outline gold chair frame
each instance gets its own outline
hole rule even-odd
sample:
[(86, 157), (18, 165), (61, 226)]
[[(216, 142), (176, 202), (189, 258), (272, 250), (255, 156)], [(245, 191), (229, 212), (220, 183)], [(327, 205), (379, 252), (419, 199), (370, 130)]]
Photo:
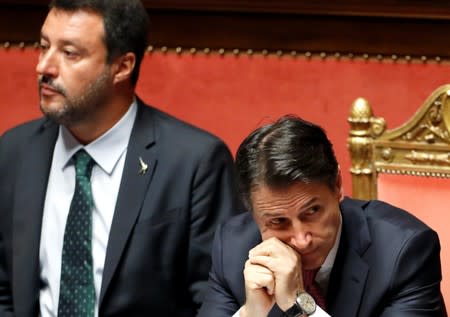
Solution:
[(386, 130), (386, 124), (383, 118), (375, 117), (368, 101), (362, 98), (356, 99), (351, 108), (351, 112), (348, 121), (350, 125), (350, 131), (348, 141), (348, 148), (351, 158), (352, 189), (354, 198), (363, 199), (377, 199), (377, 177), (379, 173), (389, 173), (446, 178), (450, 178), (450, 84), (438, 88), (430, 95), (412, 118), (400, 127), (390, 130)]

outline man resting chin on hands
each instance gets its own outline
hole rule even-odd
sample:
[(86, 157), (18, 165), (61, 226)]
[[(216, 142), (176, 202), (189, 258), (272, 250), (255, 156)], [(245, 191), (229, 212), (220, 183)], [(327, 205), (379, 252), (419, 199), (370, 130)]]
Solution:
[(405, 211), (380, 201), (361, 201), (343, 197), (341, 175), (331, 144), (321, 127), (296, 117), (286, 116), (276, 122), (257, 129), (246, 138), (239, 148), (236, 157), (237, 174), (240, 190), (249, 212), (234, 217), (218, 228), (213, 245), (212, 260), (208, 291), (198, 317), (276, 317), (321, 316), (344, 317), (441, 317), (446, 315), (440, 289), (441, 275), (438, 236), (434, 231)]

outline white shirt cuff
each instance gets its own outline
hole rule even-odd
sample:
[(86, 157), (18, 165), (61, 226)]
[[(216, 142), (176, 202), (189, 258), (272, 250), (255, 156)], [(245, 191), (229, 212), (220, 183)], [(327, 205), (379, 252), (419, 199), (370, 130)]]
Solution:
[[(332, 317), (326, 313), (319, 305), (318, 307), (317, 305), (316, 310), (310, 317)], [(241, 308), (232, 316), (233, 317), (240, 317), (240, 312)]]

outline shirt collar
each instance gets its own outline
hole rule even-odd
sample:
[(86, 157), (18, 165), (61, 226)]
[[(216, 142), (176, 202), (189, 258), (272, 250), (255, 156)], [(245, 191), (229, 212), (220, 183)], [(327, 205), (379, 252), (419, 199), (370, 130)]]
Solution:
[(104, 170), (107, 174), (111, 174), (119, 159), (126, 149), (128, 145), (129, 138), (132, 130), (137, 112), (137, 103), (135, 99), (129, 108), (122, 118), (110, 129), (101, 136), (89, 144), (84, 146), (77, 141), (67, 128), (60, 126), (59, 133), (55, 146), (55, 151), (61, 165), (61, 169), (67, 167), (72, 157), (78, 150), (83, 149), (91, 156), (99, 167)]
[(335, 261), (338, 249), (340, 243), (342, 228), (342, 216), (339, 212), (340, 218), (339, 226), (338, 230), (334, 244), (321, 267), (318, 272), (316, 280), (319, 280), (324, 278), (328, 278)]

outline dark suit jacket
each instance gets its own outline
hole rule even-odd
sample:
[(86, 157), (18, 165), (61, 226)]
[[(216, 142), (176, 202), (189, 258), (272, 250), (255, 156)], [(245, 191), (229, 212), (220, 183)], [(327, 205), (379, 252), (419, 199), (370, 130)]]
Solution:
[[(130, 139), (120, 188), (108, 243), (100, 297), (99, 310), (100, 316), (194, 316), (199, 306), (210, 268), (210, 249), (216, 225), (237, 210), (232, 158), (226, 146), (217, 138), (157, 110), (143, 105), (139, 100), (137, 116)], [(59, 126), (45, 119), (41, 119), (12, 129), (0, 138), (0, 316), (32, 317), (38, 314), (39, 286), (39, 250), (42, 215), (49, 172)], [(150, 166), (145, 176), (139, 173), (139, 156)]]
[[(390, 316), (395, 317), (418, 316), (444, 316), (440, 292), (441, 271), (440, 264), (440, 247), (437, 234), (414, 217), (404, 211), (379, 201), (364, 202), (346, 198), (341, 204), (343, 223), (341, 239), (335, 263), (331, 273), (327, 298), (327, 312), (333, 317), (351, 317)], [(245, 289), (243, 275), (244, 264), (248, 257), (248, 251), (261, 242), (259, 231), (250, 214), (246, 213), (235, 217), (218, 229), (213, 246), (213, 266), (210, 274), (209, 291), (199, 314), (200, 317), (230, 317), (245, 303)], [(276, 307), (271, 312), (270, 316), (280, 316), (280, 310)]]

